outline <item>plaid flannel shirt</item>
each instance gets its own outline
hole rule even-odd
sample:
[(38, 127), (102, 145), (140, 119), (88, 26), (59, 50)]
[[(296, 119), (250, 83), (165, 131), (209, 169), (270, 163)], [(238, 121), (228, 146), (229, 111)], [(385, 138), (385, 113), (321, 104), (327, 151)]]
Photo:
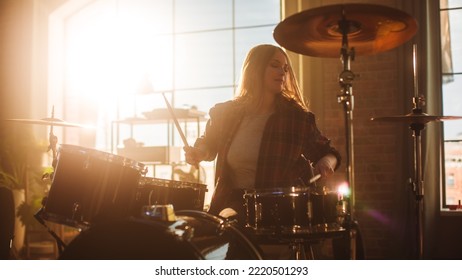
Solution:
[[(295, 101), (279, 96), (277, 100), (275, 112), (269, 117), (263, 133), (256, 171), (255, 188), (277, 188), (295, 185), (300, 179), (307, 180), (312, 172), (302, 154), (311, 162), (315, 163), (325, 155), (330, 153), (337, 157), (337, 168), (340, 163), (340, 154), (330, 144), (330, 140), (323, 136), (316, 125), (314, 114), (303, 110)], [(245, 109), (239, 102), (233, 101), (218, 104), (210, 110), (210, 117), (204, 135), (197, 139), (195, 146), (207, 152), (207, 161), (217, 159), (215, 178), (216, 187), (209, 212), (216, 214), (221, 210), (221, 203), (232, 190), (232, 186), (227, 185), (228, 167), (226, 159), (228, 151), (234, 136), (245, 114)]]

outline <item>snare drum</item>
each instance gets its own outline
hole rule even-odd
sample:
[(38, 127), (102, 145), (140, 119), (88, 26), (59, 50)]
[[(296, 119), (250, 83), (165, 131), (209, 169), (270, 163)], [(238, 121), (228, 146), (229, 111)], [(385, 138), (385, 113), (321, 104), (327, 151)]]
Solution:
[(303, 187), (290, 187), (286, 188), (266, 189), (246, 191), (244, 195), (244, 201), (246, 212), (246, 227), (251, 228), (256, 234), (267, 235), (276, 235), (280, 234), (284, 235), (320, 233), (339, 231), (344, 231), (339, 222), (338, 206), (340, 202), (336, 193), (314, 192), (309, 188)]
[(77, 228), (85, 228), (98, 220), (120, 218), (130, 215), (139, 180), (144, 169), (144, 165), (133, 160), (96, 150), (70, 145), (61, 145), (57, 158), (57, 163), (48, 197), (45, 201), (42, 214), (43, 219)]
[(188, 211), (176, 211), (176, 219), (172, 221), (165, 221), (131, 217), (124, 220), (118, 220), (93, 226), (83, 232), (70, 242), (61, 255), (59, 259), (70, 260), (95, 260), (100, 259), (137, 260), (141, 259), (162, 260), (197, 260), (201, 259), (212, 260), (227, 260), (263, 259), (258, 249), (238, 228), (222, 219), (204, 212)]
[(256, 234), (296, 233), (304, 230), (308, 230), (310, 226), (309, 216), (310, 216), (309, 190), (306, 188), (291, 187), (289, 188), (263, 189), (259, 190), (246, 191), (244, 195), (244, 203), (246, 211), (246, 226), (252, 228)]
[(323, 190), (318, 191), (313, 191), (310, 193), (311, 197), (310, 196), (312, 214), (311, 217), (311, 227), (313, 232), (333, 232), (343, 230), (342, 226), (345, 218), (347, 209), (345, 200), (339, 198), (339, 192)]
[(207, 186), (203, 184), (189, 182), (177, 181), (156, 178), (142, 177), (140, 180), (137, 192), (135, 206), (135, 215), (139, 214), (139, 210), (145, 205), (166, 204), (172, 204), (175, 211), (182, 210), (195, 210), (202, 211), (204, 208), (204, 204), (205, 192), (207, 192)]

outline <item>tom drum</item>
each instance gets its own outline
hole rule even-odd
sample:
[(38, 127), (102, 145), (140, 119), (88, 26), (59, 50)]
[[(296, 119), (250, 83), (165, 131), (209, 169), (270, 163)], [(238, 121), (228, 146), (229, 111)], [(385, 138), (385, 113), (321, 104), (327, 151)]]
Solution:
[(101, 151), (70, 145), (62, 145), (58, 151), (57, 162), (50, 190), (44, 202), (42, 218), (46, 220), (79, 228), (86, 228), (96, 221), (100, 220), (118, 218), (129, 216), (136, 193), (139, 180), (144, 169), (144, 165), (133, 160)]
[(139, 182), (139, 186), (136, 197), (135, 216), (144, 205), (167, 204), (172, 204), (175, 211), (182, 210), (195, 210), (202, 211), (204, 208), (204, 204), (205, 192), (207, 192), (207, 186), (203, 184), (189, 182), (177, 181), (156, 178), (142, 177)]

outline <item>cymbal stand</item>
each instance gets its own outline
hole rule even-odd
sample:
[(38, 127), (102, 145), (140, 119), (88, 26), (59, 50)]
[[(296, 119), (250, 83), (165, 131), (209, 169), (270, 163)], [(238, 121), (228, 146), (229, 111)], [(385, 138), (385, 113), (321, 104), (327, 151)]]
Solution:
[[(423, 218), (424, 214), (423, 199), (424, 195), (422, 173), (422, 164), (421, 131), (425, 129), (425, 124), (416, 122), (410, 124), (410, 129), (412, 130), (412, 134), (414, 141), (414, 178), (412, 182), (413, 191), (415, 195), (416, 205), (417, 222), (416, 226), (417, 230), (417, 239), (418, 253), (419, 259), (423, 259)], [(423, 112), (418, 107), (413, 109), (413, 113), (419, 113)]]
[(347, 179), (350, 189), (350, 193), (348, 206), (349, 219), (347, 219), (347, 227), (350, 231), (351, 251), (351, 257), (355, 260), (356, 250), (355, 242), (356, 234), (354, 227), (348, 225), (350, 223), (354, 220), (355, 193), (354, 172), (354, 154), (353, 131), (353, 117), (354, 99), (352, 85), (354, 79), (356, 75), (351, 71), (350, 66), (352, 60), (354, 60), (355, 52), (354, 48), (349, 49), (348, 42), (348, 33), (355, 30), (354, 23), (346, 20), (344, 13), (341, 20), (338, 23), (342, 35), (341, 58), (343, 69), (339, 76), (339, 83), (341, 87), (341, 93), (343, 94), (338, 96), (338, 103), (343, 103), (343, 106), (345, 114), (345, 129), (347, 145), (346, 144), (347, 163)]
[[(53, 158), (52, 165), (53, 168), (56, 168), (57, 158), (56, 145), (58, 141), (58, 137), (53, 134), (53, 125), (50, 125), (49, 140), (49, 145), (47, 151), (48, 153), (51, 149)], [(51, 117), (53, 120), (54, 116), (54, 105), (52, 108), (52, 112)]]
[(42, 213), (44, 209), (43, 206), (34, 214), (34, 217), (41, 225), (45, 227), (50, 234), (56, 241), (57, 246), (59, 255), (61, 254), (66, 247), (66, 245), (62, 239), (52, 230), (51, 230), (45, 222), (45, 221), (42, 217)]
[[(419, 259), (423, 259), (423, 253), (424, 209), (424, 195), (422, 171), (422, 150), (421, 131), (425, 129), (425, 122), (414, 122), (409, 126), (413, 133), (412, 134), (414, 141), (414, 177), (412, 181), (413, 192), (415, 193), (417, 222), (416, 226), (417, 232), (417, 241), (418, 255)], [(415, 43), (413, 47), (414, 93), (412, 114), (417, 115), (422, 115), (423, 111), (421, 107), (425, 101), (423, 97), (418, 94), (417, 62), (417, 47)]]
[[(60, 254), (61, 254), (66, 245), (58, 235), (52, 230), (47, 225), (42, 217), (42, 213), (46, 202), (46, 198), (45, 197), (42, 201), (42, 206), (34, 216), (34, 217), (39, 223), (43, 225), (56, 241), (59, 253)], [(57, 162), (57, 151), (56, 147), (58, 140), (57, 136), (54, 135), (53, 130), (53, 126), (51, 123), (50, 127), (49, 138), (49, 145), (47, 151), (47, 152), (52, 151), (52, 157), (53, 159), (52, 161), (53, 173), (56, 168)], [(52, 108), (51, 119), (54, 119), (54, 105)], [(52, 180), (53, 176), (51, 176)]]

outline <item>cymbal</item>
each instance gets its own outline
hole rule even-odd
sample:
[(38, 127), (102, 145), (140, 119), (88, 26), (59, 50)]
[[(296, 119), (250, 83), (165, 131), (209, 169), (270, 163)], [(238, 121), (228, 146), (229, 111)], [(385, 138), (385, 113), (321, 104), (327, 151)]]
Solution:
[(390, 50), (404, 43), (414, 36), (417, 30), (417, 21), (406, 13), (400, 10), (385, 6), (369, 4), (338, 4), (325, 6), (307, 10), (288, 17), (278, 24), (273, 33), (274, 38), (280, 45), (293, 52), (305, 55), (319, 57), (339, 57), (342, 44), (342, 33), (339, 23), (343, 14), (348, 24), (347, 36), (349, 47), (354, 47), (356, 55), (369, 55)]
[(70, 127), (91, 128), (95, 128), (92, 126), (88, 125), (84, 125), (73, 123), (66, 122), (63, 120), (56, 118), (43, 118), (38, 120), (30, 119), (6, 119), (6, 121), (10, 121), (22, 123), (27, 124), (35, 124), (44, 125), (57, 126)]
[(437, 121), (439, 122), (447, 120), (455, 120), (462, 119), (462, 116), (442, 116), (428, 115), (424, 113), (418, 114), (411, 113), (411, 114), (404, 115), (398, 116), (388, 116), (371, 118), (372, 121), (381, 121), (394, 122), (415, 123), (424, 124), (430, 122)]

